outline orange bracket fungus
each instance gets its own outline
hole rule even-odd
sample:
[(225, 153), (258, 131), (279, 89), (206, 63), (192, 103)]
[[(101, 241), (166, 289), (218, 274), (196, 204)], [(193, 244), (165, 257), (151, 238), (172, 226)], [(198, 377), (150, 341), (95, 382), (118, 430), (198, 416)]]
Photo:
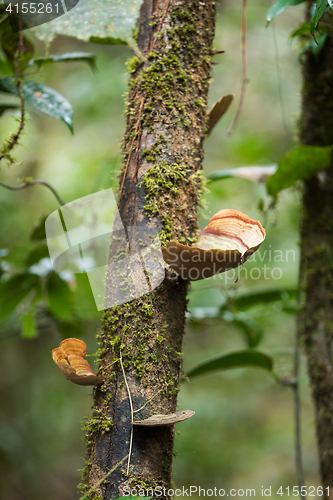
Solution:
[(206, 228), (201, 232), (197, 241), (191, 246), (181, 244), (175, 241), (169, 241), (163, 251), (163, 257), (166, 263), (179, 274), (182, 279), (193, 281), (207, 278), (219, 273), (235, 268), (244, 263), (259, 247), (265, 238), (265, 231), (259, 221), (252, 220), (246, 215), (231, 209), (226, 209), (218, 212), (211, 218)]
[(181, 421), (187, 420), (195, 414), (195, 412), (191, 410), (184, 410), (179, 412), (178, 412), (167, 415), (161, 415), (157, 414), (150, 417), (144, 420), (134, 421), (132, 425), (141, 426), (158, 426), (171, 425)]
[(64, 339), (60, 344), (60, 346), (52, 351), (52, 358), (57, 365), (65, 375), (67, 379), (76, 384), (81, 385), (99, 385), (103, 383), (103, 379), (95, 374), (92, 370), (88, 362), (84, 358), (86, 351), (86, 344), (81, 340), (73, 338)]

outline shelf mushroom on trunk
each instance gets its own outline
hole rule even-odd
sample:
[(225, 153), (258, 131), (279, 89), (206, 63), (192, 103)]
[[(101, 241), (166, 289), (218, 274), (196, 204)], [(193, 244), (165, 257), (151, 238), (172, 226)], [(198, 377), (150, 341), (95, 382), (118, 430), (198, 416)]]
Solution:
[(176, 241), (169, 241), (163, 251), (164, 261), (179, 274), (182, 279), (192, 281), (208, 278), (214, 275), (237, 267), (245, 262), (259, 247), (265, 239), (265, 231), (259, 221), (252, 220), (246, 215), (231, 209), (226, 209), (218, 212), (211, 218), (207, 226), (200, 234), (197, 241), (191, 246), (181, 244)]
[(67, 338), (61, 342), (58, 348), (53, 349), (52, 354), (53, 360), (64, 374), (68, 380), (78, 385), (100, 385), (103, 383), (103, 379), (94, 373), (88, 361), (84, 359), (87, 346), (83, 341), (75, 338)]

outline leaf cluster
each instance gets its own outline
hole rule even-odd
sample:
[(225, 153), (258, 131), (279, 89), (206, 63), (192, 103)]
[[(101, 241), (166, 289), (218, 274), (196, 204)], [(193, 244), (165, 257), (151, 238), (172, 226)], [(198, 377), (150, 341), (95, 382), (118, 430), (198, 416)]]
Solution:
[[(327, 39), (328, 32), (332, 30), (331, 23), (325, 23), (326, 14), (331, 10), (333, 10), (333, 4), (332, 0), (317, 0), (313, 2), (310, 13), (311, 15), (310, 22), (302, 25), (291, 33), (291, 38), (300, 37), (304, 38), (305, 42), (301, 52), (300, 57), (308, 50), (310, 50), (317, 59)], [(266, 15), (267, 25), (275, 18), (284, 12), (287, 8), (301, 4), (306, 2), (306, 0), (277, 0), (268, 10)]]
[(0, 330), (4, 336), (20, 333), (23, 338), (34, 338), (45, 328), (55, 327), (60, 331), (63, 337), (81, 337), (84, 322), (97, 318), (98, 314), (86, 274), (76, 274), (56, 272), (52, 267), (46, 242), (45, 225), (45, 217), (42, 217), (33, 229), (30, 237), (35, 246), (28, 252), (23, 263), (18, 264), (13, 256), (3, 249), (0, 255)]

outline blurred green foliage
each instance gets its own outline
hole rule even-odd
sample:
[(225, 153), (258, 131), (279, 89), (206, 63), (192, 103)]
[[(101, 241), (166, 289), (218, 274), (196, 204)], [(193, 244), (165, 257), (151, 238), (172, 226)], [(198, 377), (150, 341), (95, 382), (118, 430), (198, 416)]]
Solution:
[[(65, 337), (78, 336), (87, 342), (89, 355), (97, 350), (96, 338), (100, 317), (95, 305), (86, 275), (70, 276), (53, 272), (46, 252), (44, 218), (59, 207), (50, 190), (36, 185), (16, 193), (0, 188), (0, 257), (1, 295), (0, 348), (1, 376), (0, 455), (1, 497), (13, 500), (55, 499), (70, 500), (78, 497), (79, 469), (82, 465), (86, 447), (81, 439), (80, 419), (90, 413), (91, 389), (73, 385), (64, 378), (51, 359), (51, 351)], [(230, 177), (210, 184), (205, 196), (208, 209), (200, 208), (202, 228), (212, 214), (223, 208), (233, 208), (261, 221), (268, 236), (259, 251), (241, 268), (191, 285), (187, 331), (183, 346), (185, 372), (214, 356), (255, 347), (272, 358), (276, 375), (288, 383), (292, 373), (295, 324), (295, 300), (299, 258), (298, 243), (300, 199), (297, 189), (281, 192), (277, 209), (267, 210), (271, 202), (263, 185), (241, 178)], [(281, 486), (295, 485), (292, 393), (287, 384), (279, 386), (266, 370), (240, 368), (223, 372), (212, 372), (183, 383), (179, 396), (179, 409), (195, 409), (196, 417), (178, 425), (175, 445), (178, 455), (174, 460), (173, 479), (177, 487), (195, 485), (207, 488), (259, 488), (272, 486), (273, 493)], [(21, 147), (15, 150), (17, 162), (9, 168), (2, 164), (0, 173), (1, 181), (14, 186), (20, 178), (42, 179), (50, 183), (66, 203), (105, 188), (117, 188), (121, 154), (120, 143), (124, 130), (124, 96), (128, 76), (124, 67), (131, 51), (125, 46), (100, 46), (59, 36), (50, 46), (50, 54), (81, 52), (96, 54), (96, 72), (77, 62), (40, 65), (40, 70), (29, 75), (31, 81), (57, 90), (74, 108), (74, 137), (70, 135), (62, 123), (31, 108)], [(204, 166), (205, 173), (247, 165), (275, 164), (297, 144), (297, 119), (300, 108), (300, 69), (297, 50), (288, 43), (288, 34), (302, 22), (303, 6), (294, 7), (274, 20), (274, 27), (265, 28), (266, 2), (251, 2), (248, 8), (248, 79), (244, 109), (234, 134), (229, 138), (226, 133), (235, 113), (241, 83), (240, 60), (240, 2), (225, 0), (219, 5), (215, 48), (227, 52), (216, 56), (209, 99), (209, 107), (223, 95), (233, 92), (236, 97), (228, 112), (214, 128), (204, 144), (207, 151)], [(304, 362), (301, 375), (305, 477), (308, 484), (318, 485), (317, 463), (312, 406)], [(4, 113), (0, 121), (0, 143), (16, 130), (19, 113)], [(26, 35), (34, 41), (36, 61), (45, 55), (44, 46), (27, 30)], [(1, 93), (0, 106), (17, 106), (18, 98)], [(8, 77), (8, 68), (3, 55), (0, 70)]]

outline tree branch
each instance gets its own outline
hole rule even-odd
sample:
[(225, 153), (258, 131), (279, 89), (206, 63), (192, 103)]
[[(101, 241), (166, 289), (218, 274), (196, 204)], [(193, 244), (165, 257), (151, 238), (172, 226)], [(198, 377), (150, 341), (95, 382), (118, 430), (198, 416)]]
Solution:
[(34, 185), (42, 185), (48, 188), (53, 194), (61, 206), (65, 205), (65, 203), (60, 197), (54, 188), (48, 183), (44, 181), (40, 180), (30, 180), (32, 181), (27, 181), (23, 184), (19, 186), (13, 186), (7, 185), (1, 182), (0, 181), (0, 186), (9, 190), (16, 191), (18, 191)]

